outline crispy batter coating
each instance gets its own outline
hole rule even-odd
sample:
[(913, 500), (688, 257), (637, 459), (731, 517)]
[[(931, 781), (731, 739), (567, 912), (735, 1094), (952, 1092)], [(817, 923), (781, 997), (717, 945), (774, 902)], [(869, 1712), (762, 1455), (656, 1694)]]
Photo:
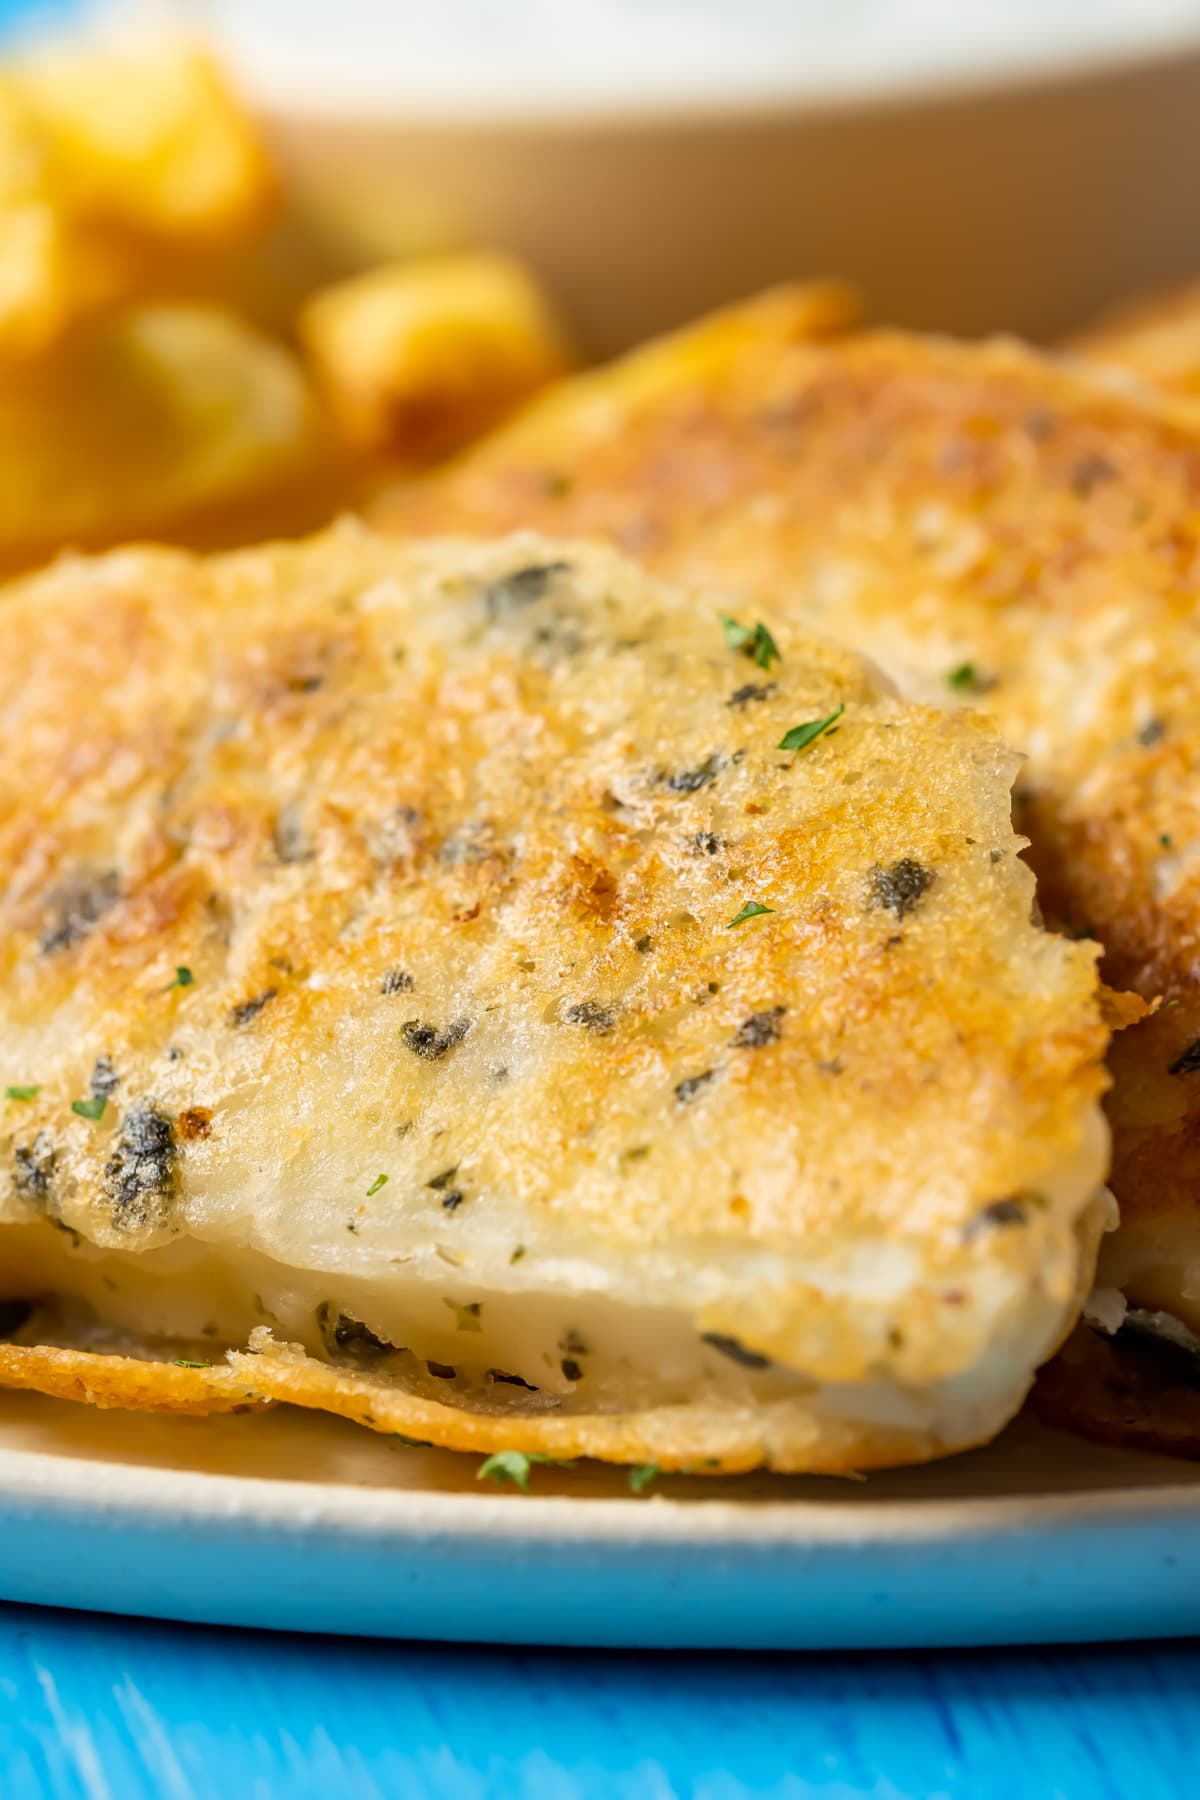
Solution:
[(610, 537), (663, 574), (728, 583), (775, 616), (818, 625), (872, 655), (912, 693), (982, 706), (1030, 757), (1019, 784), (1018, 826), (1030, 834), (1046, 907), (1071, 933), (1093, 933), (1106, 947), (1106, 978), (1162, 1005), (1114, 1045), (1115, 1188), (1127, 1223), (1108, 1247), (1109, 1280), (1124, 1282), (1140, 1305), (1176, 1305), (1196, 1321), (1199, 1302), (1180, 1291), (1179, 1262), (1192, 1254), (1200, 1192), (1200, 623), (1200, 438), (1191, 409), (1003, 341), (979, 346), (870, 333), (825, 344), (764, 342), (697, 374), (672, 339), (658, 347), (655, 382), (627, 397), (627, 372), (618, 364), (606, 407), (601, 376), (565, 385), (439, 477), (392, 492), (379, 514), (393, 530), (494, 532), (520, 523)]
[[(8, 599), (0, 710), (8, 752), (0, 769), (0, 1029), (8, 1094), (0, 1124), (0, 1300), (56, 1298), (66, 1325), (40, 1336), (17, 1307), (0, 1379), (139, 1404), (230, 1402), (221, 1353), (269, 1326), (276, 1341), (230, 1364), (257, 1395), (374, 1416), (440, 1442), (821, 1469), (920, 1459), (987, 1437), (1016, 1407), (1037, 1363), (1068, 1327), (1093, 1263), (1106, 1147), (1098, 1109), (1105, 1044), (1093, 947), (1042, 933), (1008, 809), (1016, 760), (981, 719), (902, 703), (855, 655), (781, 626), (774, 644), (599, 547), (519, 537), (498, 545), (401, 546), (348, 525), (312, 542), (202, 562), (160, 550), (63, 563)], [(85, 1364), (90, 1315), (165, 1362), (107, 1356)], [(177, 1366), (167, 1340), (210, 1343), (217, 1374)]]
[(1070, 341), (1067, 347), (1076, 354), (1117, 371), (1130, 373), (1166, 392), (1192, 398), (1200, 397), (1200, 282), (1193, 282), (1168, 291), (1148, 296), (1113, 310)]

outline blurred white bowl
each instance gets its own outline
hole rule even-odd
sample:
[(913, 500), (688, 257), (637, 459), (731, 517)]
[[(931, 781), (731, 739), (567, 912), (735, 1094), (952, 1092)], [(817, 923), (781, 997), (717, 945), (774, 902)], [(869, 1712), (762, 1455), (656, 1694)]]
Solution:
[(1200, 0), (1028, 0), (1004, 6), (958, 0), (443, 0), (425, 7), (379, 0), (199, 0), (199, 10), (276, 132), (283, 156), (348, 263), (463, 242), (505, 246), (527, 256), (549, 280), (589, 348), (603, 353), (778, 278), (836, 273), (859, 281), (876, 318), (971, 333), (1000, 327), (1050, 337), (1123, 294), (1200, 271), (1200, 218), (1191, 183), (1200, 161)]

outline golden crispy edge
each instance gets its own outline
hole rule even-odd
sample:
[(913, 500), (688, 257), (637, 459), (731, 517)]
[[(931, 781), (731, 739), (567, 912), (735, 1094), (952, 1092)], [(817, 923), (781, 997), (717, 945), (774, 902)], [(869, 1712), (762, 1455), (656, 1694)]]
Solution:
[(0, 1346), (0, 1387), (34, 1391), (54, 1398), (98, 1406), (184, 1416), (255, 1410), (274, 1401), (331, 1414), (382, 1434), (407, 1437), (433, 1447), (483, 1455), (506, 1449), (570, 1460), (583, 1457), (618, 1463), (652, 1462), (664, 1470), (733, 1474), (764, 1467), (786, 1472), (842, 1474), (932, 1460), (948, 1451), (930, 1436), (877, 1429), (868, 1434), (845, 1422), (812, 1420), (775, 1449), (765, 1439), (763, 1409), (723, 1409), (689, 1405), (610, 1415), (534, 1415), (475, 1413), (422, 1398), (356, 1372), (322, 1365), (296, 1346), (272, 1344), (257, 1353), (232, 1353), (228, 1364), (201, 1369), (71, 1348)]
[[(665, 1471), (734, 1474), (762, 1468), (784, 1473), (846, 1475), (931, 1461), (985, 1443), (991, 1433), (949, 1446), (930, 1433), (904, 1431), (799, 1413), (792, 1402), (733, 1408), (695, 1403), (622, 1414), (479, 1412), (426, 1399), (393, 1384), (317, 1361), (298, 1346), (278, 1343), (264, 1329), (251, 1351), (231, 1352), (225, 1362), (199, 1367), (60, 1346), (0, 1344), (0, 1386), (96, 1406), (188, 1416), (255, 1410), (276, 1402), (335, 1415), (382, 1434), (402, 1436), (433, 1447), (485, 1455), (507, 1449), (568, 1460), (584, 1457), (616, 1463), (653, 1463)], [(1098, 1198), (1078, 1223), (1079, 1267), (1072, 1322), (1091, 1284), (1109, 1205)]]

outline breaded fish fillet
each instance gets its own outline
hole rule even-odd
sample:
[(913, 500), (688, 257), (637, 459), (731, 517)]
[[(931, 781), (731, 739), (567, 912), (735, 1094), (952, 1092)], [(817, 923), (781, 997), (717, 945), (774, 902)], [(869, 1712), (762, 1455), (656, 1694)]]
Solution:
[(902, 703), (860, 659), (817, 639), (719, 618), (713, 596), (669, 590), (604, 548), (539, 541), (404, 547), (348, 526), (315, 541), (204, 562), (157, 550), (65, 563), (8, 598), (1, 686), (0, 850), (8, 876), (0, 938), (0, 1035), (8, 1093), (0, 1142), (0, 1382), (112, 1403), (197, 1411), (284, 1398), (448, 1446), (705, 1465), (837, 1471), (932, 1457), (992, 1435), (1073, 1320), (1107, 1210), (1096, 950), (1040, 931), (1008, 804), (1016, 760), (982, 721)]
[(1071, 340), (1067, 348), (1090, 361), (1132, 375), (1165, 391), (1193, 399), (1200, 398), (1200, 282), (1194, 282), (1165, 292), (1152, 295), (1113, 310)]
[(1114, 1048), (1115, 1189), (1124, 1222), (1103, 1253), (1104, 1279), (1142, 1309), (1170, 1311), (1200, 1332), (1200, 436), (1193, 411), (1004, 341), (974, 346), (883, 332), (822, 344), (747, 344), (697, 378), (674, 340), (663, 343), (650, 398), (625, 401), (619, 369), (607, 400), (602, 376), (563, 386), (441, 476), (393, 493), (378, 510), (392, 530), (491, 533), (521, 524), (611, 538), (664, 575), (724, 584), (778, 618), (815, 625), (877, 658), (910, 695), (983, 706), (1029, 760), (1020, 780), (1018, 825), (1030, 835), (1048, 909), (1071, 931), (1092, 933), (1105, 945), (1107, 979), (1162, 1005), (1153, 1018), (1121, 1035)]

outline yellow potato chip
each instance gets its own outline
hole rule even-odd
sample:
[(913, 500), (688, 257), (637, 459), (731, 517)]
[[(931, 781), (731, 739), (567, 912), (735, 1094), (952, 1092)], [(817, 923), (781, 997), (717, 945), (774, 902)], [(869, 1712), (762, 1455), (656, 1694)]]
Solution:
[(567, 341), (548, 300), (531, 273), (516, 260), (500, 255), (480, 253), (416, 259), (375, 270), (320, 292), (301, 313), (300, 333), (335, 417), (354, 446), (371, 451), (388, 451), (409, 467), (427, 463), (469, 441), (570, 366)]
[(274, 197), (274, 179), (261, 141), (215, 62), (198, 47), (174, 38), (156, 38), (110, 43), (59, 44), (37, 51), (21, 65), (18, 78), (23, 96), (53, 145), (69, 202), (77, 213), (159, 239), (224, 239), (258, 223)]
[(290, 353), (217, 308), (142, 306), (114, 312), (78, 328), (48, 357), (10, 367), (0, 388), (0, 562), (11, 566), (67, 544), (110, 543), (133, 534), (176, 535), (213, 510), (269, 497), (286, 484), (308, 478), (322, 454), (323, 432), (303, 373)]

